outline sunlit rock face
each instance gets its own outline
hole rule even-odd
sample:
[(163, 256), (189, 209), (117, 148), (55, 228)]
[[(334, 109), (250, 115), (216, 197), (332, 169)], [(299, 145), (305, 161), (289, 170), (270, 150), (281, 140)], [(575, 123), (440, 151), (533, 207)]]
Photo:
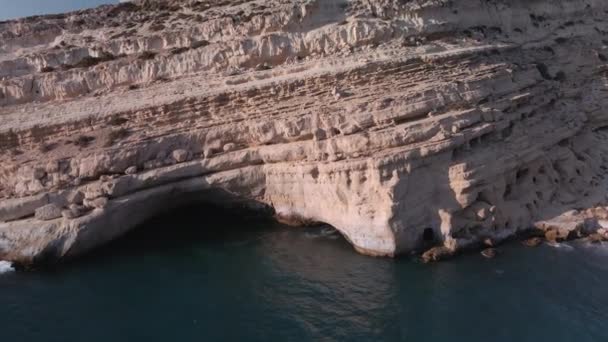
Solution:
[(60, 15), (34, 17), (0, 23), (0, 259), (24, 262), (53, 260), (78, 255), (117, 237), (152, 216), (195, 200), (267, 211), (290, 224), (329, 223), (339, 230), (359, 252), (390, 257), (434, 244), (456, 251), (488, 239), (499, 241), (535, 226), (541, 229), (566, 229), (558, 222), (567, 222), (573, 230), (604, 225), (608, 161), (608, 3), (602, 0), (429, 1), (365, 0), (274, 0), (209, 1), (137, 1)]

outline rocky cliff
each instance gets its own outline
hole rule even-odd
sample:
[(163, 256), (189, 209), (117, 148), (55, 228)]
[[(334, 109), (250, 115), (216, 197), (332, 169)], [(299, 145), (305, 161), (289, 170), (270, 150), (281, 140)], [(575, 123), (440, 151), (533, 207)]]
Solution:
[(154, 215), (193, 200), (271, 211), (279, 220), (292, 224), (327, 223), (339, 230), (357, 250), (365, 254), (389, 256), (439, 245), (440, 254), (475, 246), (485, 240), (500, 241), (531, 229), (540, 229), (556, 239), (595, 232), (607, 225), (606, 197), (608, 165), (608, 3), (603, 0), (296, 0), (158, 1), (142, 0), (84, 11), (0, 22), (0, 258), (26, 263), (75, 256), (115, 238)]

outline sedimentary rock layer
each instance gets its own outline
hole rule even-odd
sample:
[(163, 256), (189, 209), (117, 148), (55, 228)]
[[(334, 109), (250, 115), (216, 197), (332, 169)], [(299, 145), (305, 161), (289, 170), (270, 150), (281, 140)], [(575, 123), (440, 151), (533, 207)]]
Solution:
[[(194, 200), (267, 210), (281, 220), (292, 224), (327, 223), (339, 230), (357, 250), (367, 254), (391, 256), (438, 244), (452, 253), (490, 238), (497, 242), (531, 228), (575, 231), (596, 229), (604, 225), (608, 166), (608, 3), (601, 0), (322, 0), (140, 1), (59, 15), (25, 18), (0, 24), (0, 259), (28, 262), (76, 256), (117, 237), (160, 212)], [(555, 226), (565, 212), (574, 224)]]

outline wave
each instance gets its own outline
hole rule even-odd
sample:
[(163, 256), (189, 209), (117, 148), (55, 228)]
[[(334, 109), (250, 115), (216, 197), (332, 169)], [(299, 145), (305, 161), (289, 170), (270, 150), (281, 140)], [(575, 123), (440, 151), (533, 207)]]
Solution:
[(305, 233), (305, 236), (310, 239), (325, 238), (334, 239), (339, 237), (339, 234), (337, 230), (336, 230), (332, 227), (324, 227), (319, 230), (317, 230), (313, 232), (309, 232)]
[(546, 244), (551, 247), (552, 247), (565, 250), (565, 251), (569, 251), (574, 250), (574, 247), (569, 244), (565, 243), (547, 242)]
[(15, 270), (11, 263), (7, 261), (0, 261), (0, 274), (11, 272)]

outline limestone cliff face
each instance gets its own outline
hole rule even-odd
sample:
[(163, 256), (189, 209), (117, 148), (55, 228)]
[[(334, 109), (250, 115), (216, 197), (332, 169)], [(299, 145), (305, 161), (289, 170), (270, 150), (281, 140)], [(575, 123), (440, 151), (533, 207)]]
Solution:
[(297, 224), (321, 222), (333, 225), (361, 252), (373, 255), (392, 255), (421, 249), (431, 240), (453, 252), (491, 238), (497, 242), (529, 228), (564, 229), (551, 223), (564, 214), (576, 222), (568, 232), (604, 226), (608, 164), (608, 2), (599, 0), (319, 0), (140, 1), (59, 15), (0, 22), (0, 259), (28, 262), (74, 256), (115, 238), (154, 215), (189, 201), (199, 200), (273, 211), (279, 220)]

